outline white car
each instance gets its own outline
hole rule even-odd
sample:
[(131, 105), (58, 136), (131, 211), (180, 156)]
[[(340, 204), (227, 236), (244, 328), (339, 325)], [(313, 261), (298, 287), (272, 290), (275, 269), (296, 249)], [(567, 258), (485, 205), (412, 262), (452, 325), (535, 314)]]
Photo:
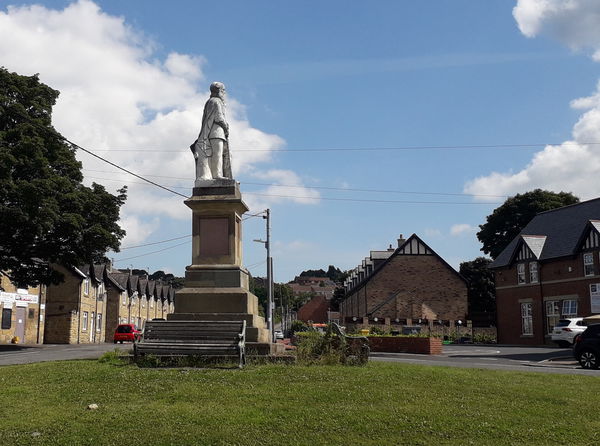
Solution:
[(282, 331), (278, 330), (275, 330), (274, 335), (275, 333), (275, 338), (278, 339), (284, 339), (284, 335), (283, 335)]
[(582, 318), (570, 318), (560, 319), (552, 332), (551, 339), (561, 347), (568, 347), (572, 345), (575, 337), (576, 336), (584, 331), (587, 327), (584, 323)]

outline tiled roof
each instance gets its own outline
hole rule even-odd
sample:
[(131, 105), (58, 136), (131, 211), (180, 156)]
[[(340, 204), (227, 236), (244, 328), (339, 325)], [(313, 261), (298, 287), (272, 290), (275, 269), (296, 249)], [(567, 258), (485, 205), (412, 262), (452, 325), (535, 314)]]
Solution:
[(112, 272), (107, 274), (107, 276), (112, 283), (118, 288), (122, 291), (126, 290), (127, 288), (127, 283), (129, 278), (129, 274), (125, 273), (117, 272)]
[(580, 242), (587, 225), (591, 223), (595, 228), (594, 221), (600, 220), (600, 198), (595, 199), (537, 214), (521, 232), (519, 236), (515, 237), (489, 267), (498, 268), (510, 265), (521, 239), (527, 236), (545, 236), (546, 239), (538, 259), (540, 261), (572, 255), (576, 253)]

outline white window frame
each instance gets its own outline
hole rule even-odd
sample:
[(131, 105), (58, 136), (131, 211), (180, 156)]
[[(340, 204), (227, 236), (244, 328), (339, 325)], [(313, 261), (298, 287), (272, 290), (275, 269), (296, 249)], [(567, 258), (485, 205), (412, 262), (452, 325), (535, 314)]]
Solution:
[(577, 299), (566, 299), (562, 301), (562, 315), (565, 317), (575, 317), (577, 316), (578, 308), (578, 304)]
[(83, 280), (83, 291), (84, 295), (88, 296), (90, 291), (90, 282), (87, 278)]
[(583, 254), (584, 274), (584, 276), (594, 276), (594, 257), (593, 252), (587, 252)]
[(517, 266), (517, 281), (519, 285), (526, 284), (525, 265), (524, 263), (518, 263)]
[(561, 300), (550, 300), (545, 302), (545, 308), (546, 328), (547, 334), (550, 335), (558, 322), (561, 316)]
[(84, 311), (82, 317), (82, 331), (87, 331), (88, 327), (88, 317), (89, 315), (87, 311)]
[(530, 283), (538, 283), (539, 279), (538, 268), (538, 263), (534, 261), (533, 261), (529, 263), (529, 269)]
[(142, 304), (142, 308), (145, 308), (146, 299), (146, 295), (143, 295), (141, 299)]
[(151, 298), (150, 303), (150, 307), (153, 308), (154, 308), (154, 300), (155, 299)]
[(101, 332), (102, 320), (102, 313), (97, 313), (96, 318), (96, 332)]
[(532, 306), (532, 302), (525, 302), (520, 304), (521, 308), (521, 331), (522, 335), (527, 336), (533, 336), (533, 327)]
[(121, 291), (121, 295), (122, 305), (125, 306), (127, 301), (127, 294), (124, 290), (122, 293)]

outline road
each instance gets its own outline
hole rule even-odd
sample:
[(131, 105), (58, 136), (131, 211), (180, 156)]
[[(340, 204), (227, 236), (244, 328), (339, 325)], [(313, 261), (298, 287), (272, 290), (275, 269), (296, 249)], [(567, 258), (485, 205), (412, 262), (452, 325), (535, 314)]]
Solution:
[[(549, 347), (542, 347), (463, 345), (445, 345), (443, 355), (426, 355), (395, 353), (371, 353), (371, 360), (376, 361), (419, 364), (424, 365), (490, 369), (566, 374), (574, 374), (600, 376), (600, 370), (583, 370), (574, 360), (570, 349), (565, 349)], [(118, 348), (126, 351), (132, 348), (131, 344), (105, 344), (55, 345), (0, 345), (0, 366), (59, 360), (90, 359), (98, 358), (104, 353)]]
[(425, 365), (507, 370), (564, 374), (574, 374), (600, 376), (600, 371), (582, 369), (574, 360), (571, 349), (547, 347), (498, 346), (468, 345), (444, 345), (443, 355), (427, 355), (392, 353), (371, 353), (371, 360), (388, 362), (409, 363)]
[(116, 348), (127, 350), (132, 348), (132, 344), (119, 344), (104, 343), (100, 344), (81, 344), (77, 345), (59, 344), (27, 345), (0, 345), (0, 366), (62, 360), (87, 359), (94, 359), (99, 357), (104, 353), (115, 349)]

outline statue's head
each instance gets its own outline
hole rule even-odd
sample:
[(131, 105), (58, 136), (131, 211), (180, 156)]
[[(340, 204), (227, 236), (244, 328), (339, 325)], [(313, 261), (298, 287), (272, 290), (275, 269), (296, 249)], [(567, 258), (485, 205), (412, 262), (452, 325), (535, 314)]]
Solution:
[(213, 82), (210, 86), (211, 97), (218, 97), (222, 99), (224, 98), (225, 92), (225, 87), (223, 83), (219, 82)]

